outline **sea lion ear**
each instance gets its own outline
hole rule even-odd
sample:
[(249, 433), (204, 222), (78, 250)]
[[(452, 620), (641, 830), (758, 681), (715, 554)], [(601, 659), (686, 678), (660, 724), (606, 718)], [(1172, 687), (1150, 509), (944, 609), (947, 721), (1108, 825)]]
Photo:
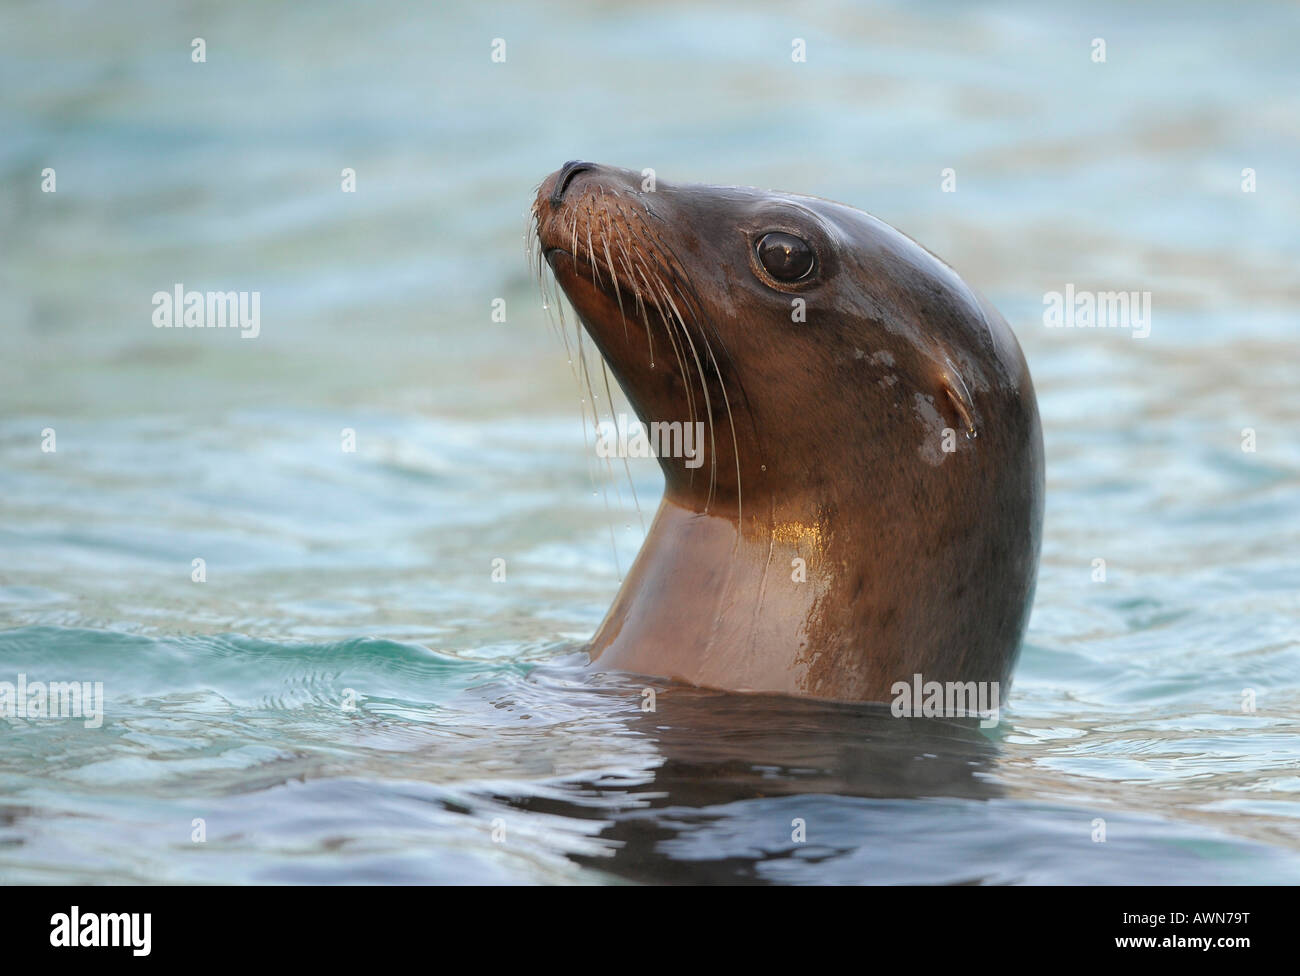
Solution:
[(960, 429), (964, 430), (969, 438), (977, 437), (976, 411), (969, 389), (951, 359), (945, 356), (942, 361), (940, 379), (943, 391), (959, 423)]

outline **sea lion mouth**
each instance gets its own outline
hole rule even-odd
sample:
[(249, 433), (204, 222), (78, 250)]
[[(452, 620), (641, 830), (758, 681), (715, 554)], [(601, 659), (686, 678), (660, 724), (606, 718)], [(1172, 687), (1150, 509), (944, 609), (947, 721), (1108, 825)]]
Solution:
[(572, 252), (565, 248), (556, 246), (544, 247), (540, 250), (542, 260), (554, 271), (553, 256), (558, 255), (565, 255), (576, 263), (576, 259)]
[[(541, 248), (541, 258), (559, 282), (566, 276), (581, 277), (620, 308), (624, 324), (641, 322), (642, 311), (670, 315), (674, 314), (666, 304), (672, 290), (666, 295), (658, 280), (659, 268), (648, 268), (632, 261), (621, 262), (618, 258), (606, 257), (598, 251), (586, 252), (580, 247), (551, 246)], [(558, 266), (556, 260), (567, 260), (568, 267)], [(593, 248), (602, 248), (603, 241), (593, 241)]]

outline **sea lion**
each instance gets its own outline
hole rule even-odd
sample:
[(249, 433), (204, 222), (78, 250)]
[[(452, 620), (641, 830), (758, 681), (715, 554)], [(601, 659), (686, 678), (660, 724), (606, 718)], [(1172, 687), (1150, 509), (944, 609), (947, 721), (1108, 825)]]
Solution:
[(666, 490), (647, 537), (590, 647), (592, 667), (665, 677), (704, 687), (858, 701), (894, 701), (899, 682), (995, 682), (1007, 688), (1032, 603), (1040, 544), (1044, 485), (1042, 435), (1032, 382), (1017, 341), (1001, 316), (945, 264), (895, 229), (866, 213), (824, 199), (741, 187), (667, 183), (643, 186), (639, 173), (573, 160), (542, 182), (532, 209), (537, 248), (643, 423), (706, 423), (704, 464), (661, 455)]

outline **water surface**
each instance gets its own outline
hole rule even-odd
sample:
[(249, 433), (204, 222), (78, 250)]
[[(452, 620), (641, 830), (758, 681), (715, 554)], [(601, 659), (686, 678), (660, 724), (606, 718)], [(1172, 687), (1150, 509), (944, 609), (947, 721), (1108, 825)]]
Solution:
[[(725, 880), (777, 882), (1295, 882), (1300, 879), (1300, 440), (1296, 379), (1300, 256), (1295, 7), (1092, 6), (1048, 12), (1035, 5), (749, 5), (743, 17), (719, 5), (494, 4), (449, 11), (392, 4), (12, 4), (0, 13), (0, 580), (0, 679), (103, 681), (105, 721), (0, 719), (0, 882), (571, 882)], [(652, 462), (632, 465), (639, 513), (624, 482), (606, 482), (584, 443), (579, 390), (523, 260), (524, 212), (540, 179), (577, 156), (688, 179), (770, 186), (832, 197), (874, 212), (944, 257), (999, 307), (1017, 332), (1035, 378), (1045, 430), (1048, 486), (1044, 553), (1029, 636), (999, 728), (889, 719), (877, 709), (655, 686), (656, 711), (642, 711), (644, 681), (586, 673), (583, 652), (639, 543), (661, 487)], [(174, 285), (262, 291), (262, 335), (152, 329), (150, 295)], [(1153, 293), (1152, 335), (1044, 329), (1041, 296), (1065, 286)], [(790, 63), (793, 37), (808, 40), (808, 63)], [(358, 193), (340, 193), (342, 168), (357, 170)], [(492, 38), (508, 40), (506, 64), (488, 58)], [(207, 39), (208, 62), (190, 62), (193, 37)], [(42, 168), (57, 170), (57, 193), (40, 193)], [(1088, 58), (1095, 36), (1108, 41), (1106, 64)], [(942, 169), (956, 169), (957, 193), (940, 192)]]

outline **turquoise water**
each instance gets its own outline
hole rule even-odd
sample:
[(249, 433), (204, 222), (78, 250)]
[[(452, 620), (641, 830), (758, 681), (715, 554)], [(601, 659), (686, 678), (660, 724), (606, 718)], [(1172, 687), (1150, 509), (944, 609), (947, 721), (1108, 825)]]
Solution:
[[(1300, 881), (1300, 394), (1296, 390), (1300, 260), (1295, 7), (1088, 6), (1048, 13), (1033, 5), (747, 6), (743, 19), (717, 5), (480, 5), (466, 12), (368, 4), (15, 4), (0, 16), (0, 680), (103, 682), (104, 720), (0, 718), (0, 882), (261, 881), (1292, 882)], [(1037, 385), (1049, 463), (1045, 541), (1036, 605), (1009, 704), (996, 731), (886, 718), (878, 710), (664, 688), (646, 714), (639, 680), (584, 672), (582, 646), (602, 617), (644, 531), (625, 484), (604, 479), (584, 443), (578, 389), (523, 258), (524, 215), (537, 182), (566, 159), (582, 157), (686, 179), (773, 186), (837, 198), (880, 215), (947, 259), (1000, 308), (1019, 336)], [(1041, 296), (1065, 286), (1152, 292), (1152, 335), (1044, 329)], [(193, 289), (262, 291), (262, 334), (152, 328), (150, 296), (180, 282)], [(642, 514), (652, 513), (661, 484), (653, 461), (631, 467)], [(792, 37), (808, 40), (808, 63), (790, 63)], [(340, 193), (342, 168), (356, 169), (358, 193)], [(43, 168), (57, 170), (57, 193), (39, 192)], [(508, 41), (504, 65), (488, 58), (493, 37)], [(202, 36), (209, 60), (194, 65), (189, 41)], [(1107, 40), (1106, 64), (1088, 59), (1096, 36)], [(939, 191), (945, 167), (957, 170), (957, 193)], [(1240, 191), (1244, 167), (1257, 171), (1257, 192)]]

